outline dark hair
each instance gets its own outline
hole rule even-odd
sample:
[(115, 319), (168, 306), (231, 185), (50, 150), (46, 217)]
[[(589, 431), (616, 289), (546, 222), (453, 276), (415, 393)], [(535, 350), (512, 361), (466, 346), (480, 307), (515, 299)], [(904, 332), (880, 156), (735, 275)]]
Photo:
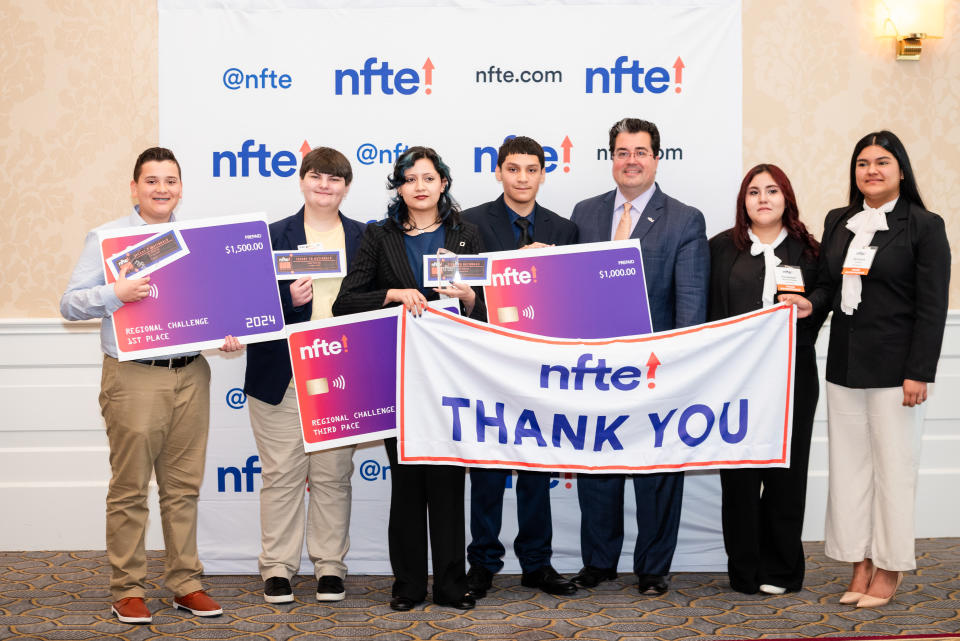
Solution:
[(863, 206), (864, 198), (856, 184), (856, 165), (858, 156), (866, 147), (875, 145), (881, 147), (891, 153), (897, 161), (903, 176), (900, 185), (900, 197), (906, 197), (907, 201), (926, 209), (920, 196), (907, 152), (899, 138), (890, 131), (884, 130), (868, 134), (858, 141), (854, 149), (850, 163), (849, 205)]
[(171, 161), (176, 165), (178, 174), (180, 177), (181, 171), (179, 163), (171, 150), (161, 147), (152, 147), (143, 151), (138, 157), (136, 161), (133, 173), (133, 178), (134, 182), (138, 181), (141, 173), (142, 167), (145, 163), (153, 161), (159, 162), (166, 161)]
[(545, 160), (543, 148), (539, 143), (531, 138), (524, 136), (518, 136), (506, 139), (500, 147), (498, 152), (497, 167), (501, 167), (507, 156), (513, 154), (533, 155), (537, 157), (539, 161), (541, 169), (545, 168)]
[(660, 148), (660, 137), (658, 129), (654, 123), (644, 120), (633, 118), (623, 118), (612, 126), (609, 132), (609, 148), (612, 159), (615, 150), (616, 138), (621, 133), (636, 133), (645, 132), (649, 134), (651, 139), (651, 150), (655, 156), (659, 156)]
[(299, 172), (301, 180), (310, 171), (322, 174), (326, 174), (343, 178), (346, 185), (350, 185), (353, 176), (351, 166), (348, 160), (341, 152), (329, 147), (316, 147), (307, 153), (302, 160)]
[(758, 164), (747, 172), (742, 182), (737, 196), (735, 224), (733, 230), (733, 237), (734, 243), (738, 250), (745, 251), (752, 245), (748, 235), (751, 224), (745, 205), (746, 196), (749, 185), (756, 176), (764, 173), (768, 173), (780, 189), (784, 197), (784, 211), (782, 217), (782, 225), (787, 231), (788, 235), (800, 241), (805, 245), (804, 256), (814, 260), (819, 252), (819, 243), (810, 233), (799, 218), (799, 211), (796, 198), (791, 184), (785, 173), (778, 166), (771, 164)]
[[(392, 172), (387, 178), (387, 188), (391, 190), (398, 190), (405, 182), (405, 173), (419, 160), (425, 158), (431, 161), (435, 169), (446, 182), (446, 188), (442, 191), (438, 203), (438, 212), (441, 222), (447, 225), (453, 225), (459, 222), (459, 206), (450, 195), (450, 188), (452, 184), (452, 179), (449, 168), (443, 161), (434, 149), (422, 146), (410, 147), (397, 158)], [(402, 228), (408, 222), (409, 214), (406, 204), (398, 192), (392, 199), (388, 207), (387, 216)]]

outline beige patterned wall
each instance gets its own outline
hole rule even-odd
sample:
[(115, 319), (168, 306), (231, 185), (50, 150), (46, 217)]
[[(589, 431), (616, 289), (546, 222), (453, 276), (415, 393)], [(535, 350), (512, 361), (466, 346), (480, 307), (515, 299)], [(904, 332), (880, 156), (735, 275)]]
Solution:
[(129, 191), (133, 161), (142, 149), (158, 143), (158, 67), (157, 6), (155, 0), (0, 0), (0, 204), (0, 318), (59, 317), (58, 301), (81, 250), (87, 230), (119, 216), (131, 206)]
[[(57, 317), (57, 304), (88, 229), (118, 216), (130, 205), (128, 186), (133, 159), (143, 148), (158, 143), (157, 12), (155, 0), (0, 0), (0, 204), (0, 318)], [(857, 138), (883, 127), (895, 131), (907, 144), (927, 206), (945, 217), (955, 256), (960, 253), (960, 199), (960, 1), (947, 0), (946, 38), (928, 42), (920, 62), (895, 62), (892, 41), (873, 38), (871, 22), (875, 0), (743, 0), (744, 168), (761, 161), (778, 163), (792, 179), (805, 221), (818, 236), (826, 210), (846, 203), (848, 157)], [(959, 301), (960, 278), (953, 278), (951, 298)]]

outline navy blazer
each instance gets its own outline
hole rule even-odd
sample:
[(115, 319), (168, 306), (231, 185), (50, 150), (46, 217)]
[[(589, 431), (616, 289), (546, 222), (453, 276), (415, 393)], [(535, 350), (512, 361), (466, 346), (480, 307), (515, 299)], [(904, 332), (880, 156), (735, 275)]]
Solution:
[[(463, 211), (462, 215), (463, 219), (477, 226), (481, 234), (483, 250), (488, 252), (512, 250), (517, 249), (513, 225), (506, 207), (503, 194), (497, 199)], [(533, 241), (551, 245), (568, 245), (577, 243), (578, 234), (577, 227), (569, 220), (535, 203), (533, 218)]]
[[(387, 289), (421, 289), (423, 285), (417, 281), (407, 257), (403, 231), (395, 221), (389, 218), (367, 226), (355, 261), (344, 280), (339, 294), (333, 305), (334, 316), (383, 309)], [(444, 247), (457, 254), (478, 254), (481, 247), (480, 235), (477, 226), (461, 221), (446, 224)], [(470, 317), (486, 321), (486, 310), (481, 287), (474, 287), (476, 301)], [(436, 300), (440, 296), (431, 289), (425, 295), (428, 300)]]
[(817, 289), (810, 297), (814, 311), (832, 309), (826, 376), (828, 382), (852, 388), (900, 387), (905, 379), (933, 383), (941, 349), (948, 306), (951, 254), (942, 217), (910, 203), (902, 195), (893, 210), (887, 214), (888, 230), (876, 232), (871, 243), (878, 248), (869, 273), (861, 278), (861, 303), (851, 316), (840, 310), (842, 274), (841, 267), (854, 234), (846, 228), (846, 222), (863, 208), (855, 205), (833, 210), (826, 217), (820, 256)]
[[(247, 362), (245, 374), (244, 390), (246, 394), (271, 405), (277, 405), (281, 402), (292, 377), (288, 344), (285, 339), (250, 344), (247, 348)], [(306, 243), (304, 223), (304, 207), (295, 214), (272, 224), (269, 229), (273, 251), (293, 250)], [(278, 283), (285, 325), (308, 321), (312, 315), (312, 300), (299, 307), (293, 307), (289, 290), (292, 280), (283, 280)], [(365, 225), (338, 213), (344, 229), (347, 268), (351, 265), (358, 249)]]
[[(700, 211), (664, 194), (656, 184), (654, 193), (630, 236), (640, 240), (642, 250), (644, 274), (654, 331), (661, 331), (703, 323), (706, 319), (710, 263), (708, 243), (705, 233), (705, 219)], [(616, 190), (579, 202), (575, 207), (570, 220), (578, 226), (580, 243), (610, 241)]]

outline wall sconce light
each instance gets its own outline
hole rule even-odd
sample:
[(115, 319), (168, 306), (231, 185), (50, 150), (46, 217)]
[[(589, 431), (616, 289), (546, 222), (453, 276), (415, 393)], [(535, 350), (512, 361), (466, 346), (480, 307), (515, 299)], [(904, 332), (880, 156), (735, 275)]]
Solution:
[(897, 44), (897, 60), (919, 60), (923, 39), (944, 37), (944, 0), (878, 0), (876, 7), (876, 25), (875, 32), (878, 37), (895, 37)]

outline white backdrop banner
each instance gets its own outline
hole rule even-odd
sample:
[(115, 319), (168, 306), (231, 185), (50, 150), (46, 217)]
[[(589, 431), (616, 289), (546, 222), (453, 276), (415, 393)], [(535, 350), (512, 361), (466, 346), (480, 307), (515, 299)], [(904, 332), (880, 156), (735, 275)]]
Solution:
[[(464, 208), (492, 200), (502, 193), (493, 176), (498, 145), (508, 136), (529, 135), (545, 146), (547, 179), (538, 196), (539, 203), (567, 217), (577, 201), (613, 189), (607, 134), (611, 124), (628, 115), (654, 121), (662, 132), (658, 182), (665, 192), (704, 211), (709, 235), (730, 226), (741, 171), (741, 0), (652, 0), (633, 2), (478, 2), (466, 7), (450, 2), (275, 0), (159, 0), (159, 143), (174, 150), (181, 164), (185, 191), (178, 215), (183, 220), (258, 210), (274, 221), (294, 213), (302, 204), (297, 172), (300, 158), (310, 147), (329, 146), (340, 150), (352, 163), (354, 179), (341, 210), (357, 220), (381, 219), (390, 196), (384, 182), (398, 154), (411, 145), (434, 146), (452, 169), (452, 193)], [(214, 372), (214, 399), (207, 475), (201, 497), (201, 552), (209, 572), (255, 572), (259, 543), (256, 499), (260, 476), (241, 394), (243, 358), (225, 360)], [(683, 518), (674, 569), (705, 570), (726, 567), (719, 532), (719, 489), (715, 474), (687, 475)], [(389, 572), (382, 528), (389, 500), (388, 466), (376, 447), (359, 449), (379, 466), (375, 482), (356, 475), (350, 570)], [(578, 523), (575, 478), (556, 480), (554, 562), (560, 570), (579, 569)], [(505, 511), (503, 540), (513, 538), (509, 506)], [(507, 558), (507, 570), (518, 569), (515, 559)], [(632, 25), (628, 32), (617, 33), (618, 25)]]
[(579, 200), (613, 189), (607, 130), (626, 115), (656, 122), (662, 135), (658, 182), (665, 192), (702, 210), (711, 234), (731, 226), (741, 160), (741, 21), (739, 0), (658, 1), (564, 5), (554, 2), (474, 3), (470, 6), (405, 6), (401, 2), (357, 3), (281, 0), (159, 0), (160, 143), (173, 149), (182, 165), (185, 190), (181, 218), (266, 210), (276, 219), (292, 214), (303, 204), (298, 187), (298, 162), (305, 150), (320, 145), (338, 148), (353, 164), (354, 181), (342, 208), (345, 215), (361, 220), (382, 218), (389, 196), (384, 182), (399, 152), (412, 145), (432, 145), (452, 168), (452, 195), (466, 208), (497, 198), (500, 190), (493, 176), (497, 148), (508, 135), (529, 135), (545, 146), (547, 178), (537, 200), (565, 217)]
[(399, 448), (401, 462), (589, 473), (644, 473), (696, 469), (788, 466), (792, 415), (792, 386), (795, 318), (792, 306), (780, 305), (717, 322), (644, 336), (589, 341), (553, 339), (511, 331), (430, 309), (417, 319), (401, 312), (397, 380)]

